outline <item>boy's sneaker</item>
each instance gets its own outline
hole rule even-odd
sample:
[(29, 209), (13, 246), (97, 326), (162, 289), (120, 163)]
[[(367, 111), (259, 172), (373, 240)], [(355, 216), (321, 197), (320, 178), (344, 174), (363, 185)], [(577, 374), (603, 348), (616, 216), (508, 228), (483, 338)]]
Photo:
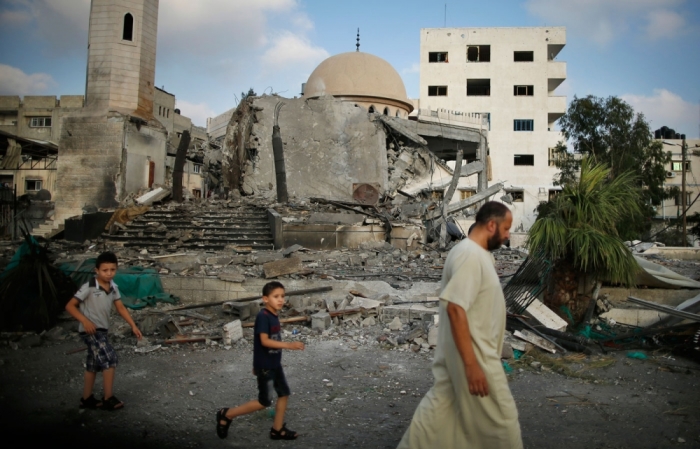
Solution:
[(87, 398), (80, 398), (80, 403), (79, 408), (82, 409), (94, 409), (102, 407), (103, 404), (95, 398), (93, 394), (92, 394)]

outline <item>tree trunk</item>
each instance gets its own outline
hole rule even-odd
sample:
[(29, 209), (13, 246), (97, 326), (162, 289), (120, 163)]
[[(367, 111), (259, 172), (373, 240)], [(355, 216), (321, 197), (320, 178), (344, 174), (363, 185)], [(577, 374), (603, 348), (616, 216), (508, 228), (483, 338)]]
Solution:
[(561, 260), (556, 263), (551, 273), (548, 283), (548, 287), (545, 291), (544, 298), (544, 303), (552, 310), (568, 322), (572, 324), (579, 324), (585, 317), (596, 282), (592, 276), (577, 272), (569, 261)]

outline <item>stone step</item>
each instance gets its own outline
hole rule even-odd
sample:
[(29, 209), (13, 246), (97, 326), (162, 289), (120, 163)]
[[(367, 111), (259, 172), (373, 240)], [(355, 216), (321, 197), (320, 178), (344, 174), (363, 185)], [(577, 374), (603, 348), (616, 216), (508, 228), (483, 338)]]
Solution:
[[(269, 230), (252, 230), (254, 231), (224, 232), (205, 232), (201, 234), (197, 233), (192, 233), (190, 238), (205, 238), (246, 237), (250, 236), (252, 238), (272, 238), (272, 235)], [(168, 231), (162, 231), (144, 232), (140, 234), (131, 229), (129, 230), (123, 230), (115, 234), (103, 234), (103, 238), (114, 240), (124, 240), (138, 238), (166, 238)], [(173, 241), (177, 239), (177, 237), (173, 237)]]
[(267, 221), (261, 221), (253, 222), (249, 221), (235, 222), (207, 221), (202, 221), (200, 225), (194, 225), (191, 221), (183, 220), (144, 220), (137, 222), (132, 222), (127, 227), (142, 228), (152, 227), (147, 223), (152, 223), (154, 222), (162, 224), (168, 227), (178, 227), (182, 228), (189, 227), (197, 228), (206, 227), (220, 227), (218, 228), (235, 226), (236, 227), (240, 226), (266, 228), (270, 226)]

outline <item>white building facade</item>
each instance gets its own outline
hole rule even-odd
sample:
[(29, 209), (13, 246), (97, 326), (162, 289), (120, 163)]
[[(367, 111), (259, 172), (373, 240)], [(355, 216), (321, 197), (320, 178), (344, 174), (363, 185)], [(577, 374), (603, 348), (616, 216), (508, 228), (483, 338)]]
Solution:
[[(563, 137), (555, 128), (555, 123), (566, 111), (566, 97), (556, 95), (555, 90), (566, 78), (566, 63), (556, 59), (566, 42), (566, 32), (564, 27), (537, 27), (533, 28), (433, 28), (421, 30), (420, 61), (420, 93), (419, 106), (421, 110), (448, 111), (454, 114), (488, 113), (488, 144), (491, 169), (490, 183), (503, 182), (507, 193), (513, 198), (510, 207), (514, 216), (513, 231), (527, 231), (536, 218), (535, 209), (540, 202), (546, 201), (560, 189), (552, 184), (556, 171), (550, 152)], [(454, 201), (469, 195), (470, 189), (476, 187), (476, 175), (461, 181)], [(494, 199), (500, 200), (500, 194)]]

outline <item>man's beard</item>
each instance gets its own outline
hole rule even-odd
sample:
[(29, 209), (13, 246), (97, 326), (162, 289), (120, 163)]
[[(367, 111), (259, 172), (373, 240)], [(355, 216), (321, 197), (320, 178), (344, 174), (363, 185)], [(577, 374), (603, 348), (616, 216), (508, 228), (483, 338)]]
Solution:
[(496, 250), (500, 248), (503, 242), (499, 228), (497, 228), (495, 234), (487, 240), (487, 250), (492, 251)]

